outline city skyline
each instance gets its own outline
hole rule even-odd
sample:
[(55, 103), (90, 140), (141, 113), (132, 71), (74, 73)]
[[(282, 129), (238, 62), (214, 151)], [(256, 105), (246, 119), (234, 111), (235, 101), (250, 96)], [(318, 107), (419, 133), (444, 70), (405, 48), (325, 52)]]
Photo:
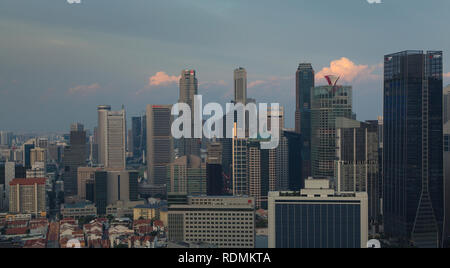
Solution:
[[(52, 132), (67, 128), (66, 121), (81, 122), (92, 131), (96, 121), (90, 116), (99, 104), (109, 103), (114, 107), (126, 106), (128, 116), (143, 114), (147, 103), (174, 104), (178, 98), (178, 82), (180, 70), (193, 68), (198, 72), (199, 92), (208, 101), (223, 103), (233, 99), (233, 70), (239, 66), (246, 68), (248, 75), (248, 96), (262, 102), (275, 98), (287, 110), (286, 127), (294, 128), (295, 68), (302, 62), (312, 63), (316, 76), (316, 85), (327, 84), (321, 77), (326, 74), (342, 75), (341, 84), (354, 87), (354, 108), (359, 120), (373, 119), (382, 114), (382, 55), (407, 49), (444, 49), (450, 44), (450, 38), (426, 29), (434, 28), (449, 21), (444, 11), (450, 7), (450, 3), (433, 1), (425, 3), (418, 1), (385, 1), (381, 4), (370, 4), (364, 0), (357, 0), (341, 3), (313, 1), (289, 1), (282, 5), (267, 2), (259, 5), (234, 1), (174, 1), (164, 4), (160, 1), (138, 2), (127, 5), (114, 1), (84, 1), (80, 4), (55, 3), (44, 0), (39, 3), (8, 1), (0, 2), (0, 34), (6, 38), (0, 46), (0, 103), (3, 128), (16, 132)], [(450, 83), (450, 75), (444, 50), (444, 85)], [(416, 21), (408, 14), (415, 14), (419, 11), (427, 19)], [(111, 13), (100, 18), (95, 15), (102, 9)], [(179, 24), (189, 20), (190, 27), (180, 30)], [(421, 30), (423, 38), (416, 38), (415, 29)], [(23, 105), (11, 105), (15, 99), (21, 99)], [(114, 19), (116, 15), (122, 17), (126, 23)], [(242, 27), (236, 29), (236, 21), (242, 21)], [(392, 40), (387, 45), (380, 36)], [(392, 31), (384, 30), (388, 25)]]

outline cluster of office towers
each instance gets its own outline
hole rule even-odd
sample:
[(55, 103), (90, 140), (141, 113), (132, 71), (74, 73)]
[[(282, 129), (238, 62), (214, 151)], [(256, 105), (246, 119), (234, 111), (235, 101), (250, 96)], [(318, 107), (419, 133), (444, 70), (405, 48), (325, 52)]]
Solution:
[[(280, 143), (276, 149), (266, 150), (261, 149), (262, 138), (240, 138), (218, 138), (210, 140), (185, 138), (174, 140), (171, 135), (172, 105), (162, 104), (148, 104), (145, 115), (131, 118), (131, 129), (127, 132), (125, 108), (114, 112), (109, 105), (98, 106), (98, 122), (87, 148), (86, 132), (82, 124), (72, 124), (70, 134), (70, 144), (64, 147), (62, 155), (64, 190), (66, 196), (80, 196), (95, 203), (98, 211), (104, 214), (108, 205), (121, 200), (138, 201), (138, 171), (127, 170), (127, 158), (146, 164), (147, 185), (165, 191), (171, 204), (175, 205), (169, 216), (169, 224), (178, 231), (168, 235), (175, 239), (188, 240), (187, 235), (192, 231), (190, 241), (198, 241), (195, 228), (186, 223), (198, 211), (189, 205), (201, 205), (203, 210), (215, 210), (218, 218), (228, 209), (223, 205), (233, 201), (249, 225), (254, 224), (254, 216), (248, 209), (269, 209), (269, 247), (363, 247), (368, 237), (368, 227), (383, 224), (385, 234), (414, 243), (417, 247), (440, 247), (450, 235), (448, 212), (450, 169), (447, 164), (450, 154), (450, 92), (443, 92), (442, 51), (407, 51), (384, 56), (384, 113), (377, 120), (357, 121), (353, 108), (352, 87), (339, 85), (339, 77), (327, 76), (328, 85), (316, 86), (314, 69), (310, 63), (300, 63), (296, 73), (296, 95), (295, 130), (284, 128), (284, 107), (275, 113), (280, 123)], [(199, 94), (195, 70), (183, 70), (179, 83), (179, 103), (185, 103), (193, 107), (194, 96)], [(20, 205), (19, 186), (31, 192), (44, 189), (42, 181), (10, 181), (18, 176), (7, 176), (9, 181), (4, 183), (11, 197), (10, 206), (14, 208)], [(247, 72), (243, 67), (234, 71), (234, 103), (248, 104), (257, 102), (247, 96)], [(7, 166), (6, 170), (14, 170), (22, 177), (29, 177), (24, 171), (35, 164), (47, 162), (38, 145), (24, 144), (24, 166), (23, 173), (14, 166)], [(242, 240), (234, 244), (225, 238), (218, 241), (225, 246), (254, 247), (254, 230), (242, 232)], [(10, 139), (10, 134), (1, 132), (1, 141)], [(30, 178), (40, 178), (39, 174), (29, 174)], [(269, 109), (268, 127), (273, 113)], [(80, 172), (88, 174), (80, 180)], [(225, 119), (223, 129), (226, 134)]]
[[(326, 77), (329, 86), (314, 87), (314, 72), (310, 64), (300, 64), (297, 74), (297, 94), (296, 131), (302, 134), (303, 143), (302, 154), (303, 179), (311, 176), (302, 192), (287, 192), (269, 193), (269, 247), (352, 247), (360, 243), (363, 248), (367, 240), (357, 238), (366, 237), (366, 223), (383, 223), (385, 233), (390, 237), (397, 238), (403, 246), (408, 245), (419, 247), (441, 247), (448, 237), (448, 214), (445, 210), (449, 201), (448, 174), (444, 177), (444, 163), (448, 163), (448, 153), (443, 160), (443, 146), (449, 144), (443, 141), (443, 123), (448, 122), (448, 115), (442, 108), (448, 109), (448, 93), (443, 95), (442, 51), (406, 51), (384, 56), (384, 116), (372, 121), (356, 122), (352, 107), (352, 87), (337, 85), (338, 77)], [(356, 222), (362, 229), (354, 228)], [(327, 192), (328, 187), (334, 191)], [(327, 179), (331, 184), (324, 183)]]
[[(145, 117), (147, 174), (149, 183), (153, 185), (166, 185), (169, 196), (187, 196), (200, 195), (221, 196), (226, 195), (254, 197), (256, 208), (271, 209), (275, 219), (282, 218), (283, 214), (277, 215), (277, 197), (296, 199), (308, 198), (307, 184), (311, 184), (310, 180), (329, 181), (324, 187), (333, 190), (331, 197), (360, 197), (359, 202), (366, 204), (360, 207), (359, 215), (367, 215), (367, 220), (359, 221), (359, 226), (366, 224), (377, 225), (383, 222), (385, 232), (393, 236), (410, 241), (417, 247), (436, 247), (441, 245), (449, 233), (444, 229), (444, 210), (443, 107), (442, 52), (407, 51), (385, 56), (384, 85), (384, 116), (365, 122), (358, 122), (353, 111), (352, 87), (339, 85), (339, 77), (327, 76), (328, 85), (315, 87), (315, 73), (311, 64), (301, 62), (296, 73), (296, 97), (295, 130), (284, 129), (284, 108), (277, 112), (280, 122), (280, 145), (276, 149), (262, 150), (260, 146), (262, 139), (238, 138), (228, 139), (224, 138), (207, 141), (206, 154), (201, 151), (203, 141), (199, 139), (183, 139), (174, 141), (171, 136), (171, 105), (148, 105)], [(181, 73), (179, 102), (193, 106), (194, 95), (198, 95), (198, 83), (195, 70), (185, 70)], [(106, 158), (100, 158), (105, 165), (120, 165), (124, 158), (113, 157), (114, 152), (124, 156), (124, 136), (114, 139), (103, 138), (103, 143), (116, 149), (111, 150), (99, 143), (99, 151)], [(234, 103), (248, 104), (256, 101), (247, 97), (247, 72), (243, 67), (234, 71)], [(123, 132), (121, 123), (100, 125), (103, 107), (99, 107), (99, 134), (106, 127), (116, 128)], [(305, 244), (283, 244), (282, 239), (273, 246), (305, 246)], [(317, 193), (326, 201), (330, 194)], [(290, 232), (283, 235), (298, 237)], [(118, 115), (111, 113), (111, 120)], [(360, 238), (365, 231), (359, 230)], [(278, 233), (274, 231), (273, 235), (279, 237)], [(274, 222), (273, 229), (278, 230)]]

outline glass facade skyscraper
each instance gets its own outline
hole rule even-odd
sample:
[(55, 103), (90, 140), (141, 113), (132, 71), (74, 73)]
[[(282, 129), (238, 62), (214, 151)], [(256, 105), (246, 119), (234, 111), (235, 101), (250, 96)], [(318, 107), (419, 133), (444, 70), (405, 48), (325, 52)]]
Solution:
[(303, 140), (303, 145), (302, 156), (303, 160), (302, 175), (302, 179), (307, 179), (311, 174), (311, 93), (315, 85), (315, 73), (311, 63), (300, 63), (296, 73), (296, 101), (295, 124), (295, 133), (302, 134)]
[(442, 121), (443, 111), (442, 107), (443, 81), (442, 58), (444, 54), (440, 51), (405, 51), (385, 56), (384, 65), (384, 181), (384, 214), (385, 232), (393, 236), (411, 241), (418, 247), (435, 247), (439, 246), (443, 217), (443, 130)]
[(330, 178), (334, 176), (334, 162), (336, 158), (336, 118), (341, 117), (352, 118), (352, 86), (340, 86), (330, 83), (330, 86), (325, 86), (315, 87), (312, 92), (311, 101), (312, 108), (311, 113), (311, 126), (312, 130), (311, 147), (311, 155), (312, 177), (326, 177)]

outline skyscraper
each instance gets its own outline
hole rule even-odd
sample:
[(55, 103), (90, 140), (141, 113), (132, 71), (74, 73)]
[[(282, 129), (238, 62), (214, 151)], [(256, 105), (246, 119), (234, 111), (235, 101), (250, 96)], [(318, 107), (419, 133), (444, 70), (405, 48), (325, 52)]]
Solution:
[(180, 91), (179, 96), (179, 103), (184, 103), (188, 105), (191, 109), (191, 138), (184, 138), (180, 139), (179, 144), (179, 156), (192, 155), (200, 156), (201, 139), (194, 139), (194, 96), (198, 94), (198, 82), (195, 70), (182, 70), (179, 86)]
[(378, 121), (371, 121), (364, 123), (352, 119), (342, 118), (337, 118), (336, 123), (337, 132), (336, 133), (337, 147), (336, 151), (337, 159), (335, 163), (335, 178), (337, 178), (337, 190), (339, 193), (354, 192), (367, 192), (369, 203), (369, 219), (372, 223), (377, 220), (381, 214), (380, 205), (379, 175), (378, 138)]
[(288, 151), (287, 155), (288, 166), (287, 175), (288, 177), (286, 185), (282, 185), (288, 190), (293, 191), (299, 191), (304, 188), (304, 183), (305, 179), (302, 178), (302, 169), (305, 165), (302, 165), (302, 159), (303, 155), (302, 153), (303, 147), (303, 143), (302, 136), (296, 132), (288, 131), (284, 131), (283, 134), (287, 141), (287, 151)]
[(311, 128), (312, 132), (311, 145), (312, 177), (326, 177), (330, 178), (334, 176), (334, 161), (336, 157), (336, 117), (352, 118), (352, 86), (340, 86), (336, 84), (339, 78), (331, 76), (326, 76), (329, 82), (328, 86), (315, 87), (312, 92), (311, 101)]
[(110, 168), (116, 168), (125, 169), (126, 167), (126, 114), (124, 109), (118, 111), (111, 111), (107, 114), (106, 137), (107, 139), (105, 143), (106, 147), (105, 154), (105, 167)]
[(70, 145), (64, 148), (63, 165), (63, 169), (64, 191), (66, 196), (73, 196), (77, 195), (78, 188), (77, 181), (78, 168), (86, 165), (86, 133), (82, 124), (77, 123), (71, 125), (70, 138)]
[(247, 73), (245, 69), (241, 67), (238, 67), (234, 72), (234, 102), (237, 103), (241, 103), (245, 105), (247, 104)]
[(213, 141), (214, 142), (209, 143), (207, 147), (206, 171), (207, 179), (207, 196), (219, 196), (224, 195), (225, 191), (224, 186), (224, 181), (222, 165), (222, 154), (223, 148), (221, 143)]
[(106, 137), (107, 131), (106, 133), (107, 127), (107, 116), (109, 112), (110, 110), (111, 112), (111, 106), (107, 105), (101, 105), (97, 107), (98, 115), (98, 122), (97, 133), (98, 155), (98, 164), (105, 166), (106, 162), (106, 145), (107, 135)]
[(142, 117), (138, 116), (140, 117), (132, 117), (131, 140), (128, 142), (131, 143), (131, 147), (133, 155), (134, 158), (138, 158), (142, 157), (142, 132), (143, 134), (142, 127)]
[(411, 240), (417, 247), (438, 247), (441, 233), (444, 213), (443, 186), (443, 111), (442, 107), (443, 85), (443, 65), (442, 61), (443, 53), (439, 51), (406, 51), (384, 56), (384, 155), (383, 159), (384, 181), (384, 214), (385, 232), (395, 237)]
[(303, 140), (303, 145), (302, 156), (303, 162), (302, 173), (303, 171), (302, 178), (303, 180), (307, 179), (311, 174), (311, 103), (311, 93), (315, 85), (315, 71), (310, 63), (300, 63), (296, 73), (296, 101), (295, 124), (295, 131), (300, 134), (302, 134)]
[(248, 138), (237, 138), (236, 125), (235, 123), (234, 136), (232, 143), (232, 177), (233, 175), (232, 184), (232, 191), (234, 196), (240, 196), (249, 194), (248, 169), (248, 154), (247, 156), (248, 148)]
[(171, 133), (171, 127), (172, 117), (171, 113), (172, 105), (147, 105), (146, 120), (147, 118), (147, 173), (150, 184), (158, 185), (162, 185), (166, 184), (167, 172), (167, 168), (173, 159), (173, 139)]
[(446, 122), (450, 121), (450, 85), (449, 85), (445, 87), (443, 91), (443, 98), (444, 104), (443, 109), (444, 111), (443, 124), (448, 123)]

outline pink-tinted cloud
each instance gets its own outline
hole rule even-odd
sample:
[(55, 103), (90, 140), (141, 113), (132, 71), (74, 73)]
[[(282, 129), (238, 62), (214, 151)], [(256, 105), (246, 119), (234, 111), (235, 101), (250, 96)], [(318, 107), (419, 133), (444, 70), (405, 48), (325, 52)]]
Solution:
[(101, 91), (101, 86), (97, 83), (93, 83), (95, 84), (87, 85), (81, 85), (71, 88), (68, 90), (68, 94), (72, 95), (76, 95), (85, 96), (98, 92), (100, 89)]
[(448, 73), (444, 73), (444, 78), (450, 78), (450, 72)]
[(178, 83), (180, 76), (170, 76), (166, 73), (162, 71), (158, 72), (149, 78), (149, 86), (152, 87), (167, 86), (173, 84)]
[(325, 67), (316, 74), (316, 80), (323, 79), (327, 75), (335, 75), (340, 76), (340, 81), (349, 83), (361, 81), (374, 80), (380, 78), (380, 76), (375, 74), (374, 72), (382, 67), (380, 64), (371, 66), (367, 65), (358, 65), (353, 62), (345, 57), (340, 58), (342, 59), (332, 61), (329, 67)]
[(268, 81), (260, 80), (255, 80), (257, 81), (253, 81), (248, 84), (248, 88), (253, 88), (258, 86), (263, 85), (268, 83)]

